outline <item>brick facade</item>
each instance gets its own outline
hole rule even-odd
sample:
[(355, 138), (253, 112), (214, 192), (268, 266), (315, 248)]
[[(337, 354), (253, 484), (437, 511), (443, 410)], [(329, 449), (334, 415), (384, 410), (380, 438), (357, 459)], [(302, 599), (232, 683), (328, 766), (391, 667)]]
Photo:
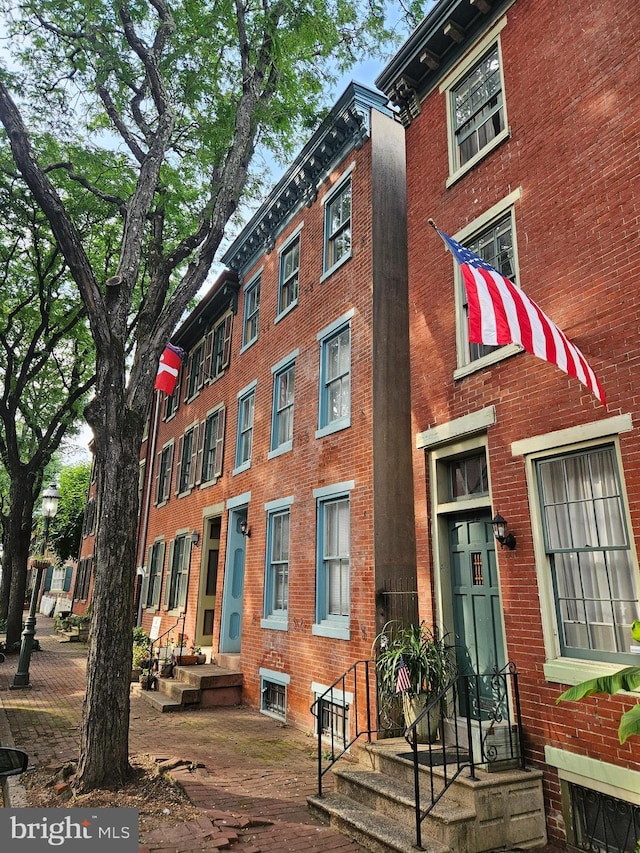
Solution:
[[(637, 239), (640, 209), (637, 192), (640, 122), (635, 104), (639, 48), (635, 34), (639, 20), (636, 5), (622, 0), (610, 3), (529, 0), (472, 4), (442, 0), (376, 81), (398, 106), (406, 128), (411, 359), (415, 500), (419, 584), (423, 593), (421, 612), (452, 628), (452, 615), (441, 557), (447, 555), (444, 528), (460, 511), (443, 500), (432, 474), (475, 448), (485, 447), (489, 481), (485, 511), (504, 515), (517, 539), (516, 550), (496, 549), (506, 657), (518, 666), (528, 761), (544, 770), (550, 835), (565, 837), (559, 778), (640, 806), (640, 758), (632, 740), (621, 746), (616, 735), (620, 714), (634, 705), (633, 697), (597, 697), (581, 703), (555, 703), (566, 685), (616, 669), (615, 657), (602, 662), (561, 653), (540, 517), (535, 465), (542, 452), (552, 455), (613, 443), (620, 462), (637, 610), (639, 513), (637, 335), (640, 246)], [(607, 392), (606, 408), (576, 380), (524, 352), (471, 369), (460, 362), (453, 263), (427, 219), (465, 244), (498, 218), (501, 210), (513, 216), (518, 283), (584, 353)], [(452, 130), (446, 121), (452, 91), (497, 43), (507, 124), (475, 159), (452, 169), (448, 155)], [(444, 33), (450, 20), (457, 24), (457, 41)]]

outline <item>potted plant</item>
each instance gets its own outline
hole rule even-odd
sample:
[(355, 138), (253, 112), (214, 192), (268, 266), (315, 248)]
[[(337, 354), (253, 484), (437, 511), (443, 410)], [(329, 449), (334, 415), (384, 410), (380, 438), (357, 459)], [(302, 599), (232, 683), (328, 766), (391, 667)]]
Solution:
[[(436, 628), (430, 628), (423, 621), (418, 625), (403, 625), (397, 622), (388, 622), (374, 642), (378, 690), (382, 700), (401, 695), (405, 725), (411, 725), (434, 698), (446, 688), (456, 674), (455, 657), (452, 648)], [(432, 742), (436, 739), (440, 720), (439, 707), (435, 707), (417, 726), (416, 735), (419, 742)]]

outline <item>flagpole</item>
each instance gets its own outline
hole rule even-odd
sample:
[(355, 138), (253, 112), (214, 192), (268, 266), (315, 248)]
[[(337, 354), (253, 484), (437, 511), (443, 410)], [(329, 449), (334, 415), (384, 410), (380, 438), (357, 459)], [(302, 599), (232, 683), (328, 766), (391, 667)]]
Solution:
[[(156, 399), (155, 412), (153, 422), (151, 447), (150, 454), (147, 455), (147, 462), (148, 474), (146, 478), (146, 488), (143, 521), (140, 530), (140, 535), (141, 547), (138, 553), (138, 566), (143, 568), (146, 550), (146, 546), (152, 487), (154, 466), (158, 432), (158, 428), (161, 397), (161, 391), (155, 390)], [(142, 602), (140, 600), (138, 608), (138, 616), (137, 623), (139, 624), (139, 615)]]

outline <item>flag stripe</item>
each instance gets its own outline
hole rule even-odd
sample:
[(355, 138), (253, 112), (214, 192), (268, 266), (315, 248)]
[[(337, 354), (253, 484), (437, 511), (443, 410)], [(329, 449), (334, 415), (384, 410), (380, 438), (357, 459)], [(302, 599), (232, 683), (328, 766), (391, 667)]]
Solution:
[(183, 355), (183, 351), (168, 343), (161, 356), (155, 383), (155, 390), (163, 391), (169, 395), (173, 394), (176, 384)]
[(453, 254), (461, 269), (467, 297), (469, 333), (469, 342), (474, 343), (501, 346), (510, 343), (521, 345), (526, 351), (544, 360), (554, 364), (570, 376), (576, 378), (589, 389), (605, 405), (605, 397), (603, 388), (582, 353), (534, 302), (522, 290), (480, 258), (447, 235), (436, 229)]

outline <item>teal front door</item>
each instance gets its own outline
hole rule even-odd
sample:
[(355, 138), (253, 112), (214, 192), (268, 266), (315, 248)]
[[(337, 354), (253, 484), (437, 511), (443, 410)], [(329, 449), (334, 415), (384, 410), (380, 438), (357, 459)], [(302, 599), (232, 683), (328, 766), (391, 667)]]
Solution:
[(241, 530), (241, 523), (247, 519), (246, 508), (230, 511), (227, 544), (227, 552), (225, 566), (220, 640), (219, 649), (221, 653), (234, 654), (239, 653), (241, 649), (242, 621), (244, 585), (246, 539)]
[(454, 625), (458, 671), (461, 675), (480, 676), (477, 680), (469, 679), (469, 699), (465, 699), (464, 690), (460, 691), (461, 712), (477, 718), (486, 716), (483, 711), (491, 710), (494, 702), (490, 673), (503, 668), (506, 662), (499, 588), (495, 552), (495, 543), (490, 514), (478, 514), (453, 517), (449, 523), (449, 541)]

